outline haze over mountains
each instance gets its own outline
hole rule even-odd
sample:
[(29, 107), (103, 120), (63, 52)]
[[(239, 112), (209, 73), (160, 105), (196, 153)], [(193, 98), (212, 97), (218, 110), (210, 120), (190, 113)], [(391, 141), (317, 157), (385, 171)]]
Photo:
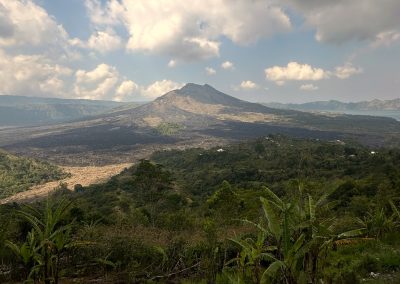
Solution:
[(400, 98), (396, 99), (390, 100), (381, 100), (377, 99), (370, 101), (352, 102), (346, 103), (335, 100), (325, 101), (319, 101), (300, 104), (293, 104), (271, 103), (266, 103), (266, 105), (277, 108), (287, 108), (303, 110), (330, 110), (337, 111), (344, 110), (379, 111), (389, 110), (388, 111), (396, 110), (400, 111)]
[(264, 105), (275, 108), (284, 109), (289, 109), (305, 111), (339, 112), (351, 114), (359, 114), (392, 117), (400, 121), (400, 99), (388, 100), (382, 100), (374, 99), (376, 100), (368, 101), (354, 102), (346, 103), (335, 100), (325, 101), (319, 101), (300, 104), (265, 103)]
[[(245, 102), (217, 91), (208, 85), (204, 85), (202, 90), (197, 85), (188, 83), (184, 88), (170, 92), (161, 98), (131, 114), (132, 118), (136, 124), (157, 126), (164, 118), (171, 122), (200, 124), (205, 118), (195, 117), (195, 114), (208, 116), (207, 121), (213, 117), (217, 119), (230, 119), (251, 122), (276, 120), (279, 114), (286, 114), (276, 109), (296, 110), (303, 111), (340, 112), (351, 114), (360, 114), (392, 117), (400, 121), (400, 99), (390, 100), (378, 100), (346, 103), (334, 100), (328, 101), (319, 101), (300, 104), (266, 103), (260, 103), (270, 108), (267, 116), (264, 108), (257, 104)], [(144, 102), (123, 102), (77, 99), (63, 99), (0, 95), (0, 127), (41, 125), (87, 119), (92, 116), (103, 115), (112, 112), (128, 114), (132, 108), (145, 104)], [(239, 117), (237, 111), (241, 112)]]
[(207, 146), (257, 137), (277, 133), (295, 136), (330, 140), (351, 138), (369, 145), (396, 144), (400, 130), (400, 122), (390, 118), (331, 114), (317, 114), (292, 110), (275, 109), (260, 104), (243, 101), (225, 94), (208, 85), (188, 84), (181, 89), (172, 91), (147, 104), (137, 106), (126, 106), (89, 118), (72, 122), (45, 126), (0, 130), (0, 146), (15, 152), (40, 157), (58, 159), (64, 156), (81, 157), (84, 152), (87, 159), (92, 154), (97, 157), (119, 159), (129, 159), (129, 153), (172, 147)]
[(33, 97), (0, 95), (0, 126), (23, 126), (44, 124), (67, 121), (78, 119), (103, 113), (122, 105), (122, 103), (107, 101), (78, 100), (70, 99), (43, 98)]
[(72, 99), (44, 98), (34, 97), (18, 96), (0, 95), (0, 127), (27, 126), (42, 125), (58, 123), (78, 120), (87, 119), (93, 116), (99, 115), (134, 107), (141, 105), (144, 102), (122, 102), (98, 100)]

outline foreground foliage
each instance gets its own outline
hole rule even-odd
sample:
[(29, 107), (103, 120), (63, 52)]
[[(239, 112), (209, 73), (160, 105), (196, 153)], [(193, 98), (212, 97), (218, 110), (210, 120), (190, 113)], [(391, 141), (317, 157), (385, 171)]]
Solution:
[(142, 283), (321, 283), (357, 283), (363, 280), (397, 282), (400, 270), (400, 151), (396, 149), (370, 149), (338, 141), (330, 142), (291, 139), (275, 136), (223, 148), (224, 151), (195, 149), (157, 153), (153, 158), (158, 164), (146, 160), (114, 177), (107, 183), (88, 187), (76, 186), (74, 192), (58, 191), (49, 202), (36, 203), (30, 207), (15, 205), (0, 206), (0, 218), (4, 229), (0, 230), (0, 238), (6, 245), (0, 246), (0, 255), (3, 263), (0, 281), (30, 279), (55, 284), (59, 278), (75, 278), (83, 284), (94, 278), (105, 282)]

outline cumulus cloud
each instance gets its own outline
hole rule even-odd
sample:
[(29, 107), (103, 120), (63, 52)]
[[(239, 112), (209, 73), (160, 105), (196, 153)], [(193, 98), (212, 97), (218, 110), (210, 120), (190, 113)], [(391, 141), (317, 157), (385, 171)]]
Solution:
[(291, 29), (290, 19), (281, 7), (272, 3), (272, 0), (262, 1), (218, 0), (194, 0), (188, 6), (186, 2), (175, 0), (109, 0), (103, 4), (98, 0), (87, 0), (86, 5), (89, 16), (93, 24), (103, 26), (121, 25), (126, 28), (129, 35), (127, 49), (133, 52), (138, 51), (149, 53), (161, 53), (185, 60), (196, 60), (219, 56), (220, 38), (225, 37), (237, 44), (248, 44), (253, 43), (262, 38), (268, 37), (277, 33), (285, 32)]
[(0, 0), (0, 46), (6, 47), (17, 46), (55, 46), (66, 46), (68, 41), (68, 35), (64, 28), (60, 25), (41, 7), (37, 5), (31, 0), (21, 1)]
[[(203, 37), (196, 37), (192, 38), (184, 38), (180, 44), (180, 46), (172, 45), (168, 53), (170, 54), (188, 61), (194, 60), (207, 59), (213, 57), (219, 57), (219, 52), (220, 42), (207, 39)], [(156, 52), (162, 52), (162, 46), (156, 48), (161, 48)], [(127, 47), (129, 49), (132, 37), (131, 38)], [(135, 46), (132, 50), (136, 50)], [(153, 51), (157, 51), (154, 48)]]
[(350, 63), (344, 64), (346, 65), (336, 67), (335, 72), (335, 76), (336, 76), (340, 79), (346, 79), (354, 75), (362, 73), (364, 71), (360, 68), (355, 67)]
[(95, 69), (90, 71), (80, 70), (76, 71), (75, 75), (76, 79), (74, 87), (74, 91), (76, 95), (80, 98), (87, 99), (109, 99), (109, 96), (112, 95), (119, 80), (119, 74), (115, 67), (110, 66), (106, 64), (99, 64)]
[(211, 76), (216, 74), (216, 70), (210, 67), (206, 67), (205, 70), (207, 74), (207, 75)]
[(134, 82), (130, 80), (126, 80), (122, 82), (116, 90), (116, 94), (113, 99), (116, 101), (122, 101), (129, 97), (133, 96), (139, 90), (139, 86)]
[(110, 30), (104, 31), (98, 31), (91, 35), (89, 39), (87, 44), (89, 48), (96, 50), (97, 50), (102, 53), (104, 53), (118, 49), (122, 46), (122, 41), (120, 37), (112, 30), (108, 29)]
[(115, 31), (109, 28), (105, 29), (107, 30), (101, 31), (95, 31), (86, 42), (78, 38), (69, 39), (69, 43), (74, 46), (81, 48), (94, 50), (104, 54), (105, 53), (117, 50), (123, 46), (121, 37), (115, 33)]
[(7, 55), (4, 51), (0, 49), (0, 94), (21, 95), (48, 96), (59, 96), (61, 97), (66, 95), (66, 90), (64, 82), (72, 73), (72, 70), (64, 66), (60, 65), (45, 57), (40, 55), (21, 55), (13, 56)]
[[(246, 1), (234, 0), (193, 0), (190, 5), (178, 0), (110, 0), (103, 2), (99, 0), (86, 0), (87, 11), (92, 23), (99, 26), (110, 26), (121, 25), (126, 28), (129, 35), (127, 48), (134, 51), (165, 53), (174, 56), (181, 54), (185, 60), (207, 58), (219, 55), (219, 45), (221, 37), (225, 37), (237, 44), (249, 44), (261, 39), (280, 33), (289, 31), (291, 27), (290, 19), (285, 11), (289, 9), (295, 11), (305, 19), (305, 23), (316, 30), (316, 39), (321, 42), (340, 43), (353, 40), (369, 40), (374, 41), (381, 35), (392, 31), (400, 33), (400, 22), (398, 14), (400, 10), (400, 1), (396, 0), (377, 1), (373, 0), (334, 1), (324, 0), (319, 1), (287, 0)], [(188, 48), (194, 48), (195, 52), (189, 52)]]
[(373, 41), (381, 33), (393, 30), (400, 31), (400, 20), (399, 16), (400, 6), (400, 1), (396, 0), (387, 0), (383, 1), (369, 0), (355, 0), (347, 1), (343, 0), (333, 1), (327, 0), (315, 1), (291, 0), (277, 1), (283, 3), (302, 14), (305, 18), (306, 24), (316, 29), (316, 39), (321, 42), (340, 43), (352, 40), (369, 40)]
[(283, 85), (285, 81), (295, 80), (296, 81), (315, 81), (325, 79), (329, 77), (329, 72), (326, 71), (320, 68), (316, 68), (311, 66), (307, 64), (302, 64), (295, 62), (289, 62), (285, 67), (278, 66), (274, 66), (270, 68), (265, 69), (265, 74), (267, 79), (274, 82), (279, 85)]
[(157, 81), (155, 82), (146, 87), (141, 87), (141, 91), (140, 92), (142, 96), (150, 99), (154, 99), (165, 94), (166, 93), (173, 90), (181, 88), (183, 84), (163, 79), (165, 80)]
[(300, 90), (307, 91), (314, 91), (319, 89), (319, 87), (312, 84), (304, 84), (300, 86)]
[(123, 7), (118, 0), (108, 0), (103, 6), (100, 0), (86, 0), (85, 3), (91, 22), (96, 25), (102, 26), (115, 25), (120, 24), (121, 20), (119, 16), (123, 13)]
[(257, 89), (260, 87), (257, 84), (252, 81), (248, 80), (244, 81), (242, 81), (240, 85), (241, 90), (242, 89), (249, 90), (253, 89)]
[(223, 69), (228, 70), (234, 70), (235, 68), (234, 64), (233, 63), (229, 61), (226, 61), (222, 63), (221, 66)]
[(75, 76), (74, 92), (79, 98), (90, 99), (103, 99), (119, 101), (126, 101), (139, 98), (152, 99), (156, 98), (171, 90), (179, 88), (184, 85), (173, 81), (164, 79), (165, 80), (156, 81), (146, 86), (142, 86), (130, 80), (119, 74), (118, 70), (115, 67), (102, 63), (92, 70), (80, 70), (76, 71)]

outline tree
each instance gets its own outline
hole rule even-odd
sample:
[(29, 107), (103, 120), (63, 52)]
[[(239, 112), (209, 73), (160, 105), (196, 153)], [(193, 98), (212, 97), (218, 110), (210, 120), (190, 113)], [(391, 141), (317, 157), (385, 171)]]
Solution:
[(216, 192), (207, 200), (208, 207), (212, 210), (216, 211), (218, 216), (222, 218), (225, 222), (228, 220), (233, 219), (231, 215), (236, 216), (236, 214), (240, 208), (240, 203), (239, 199), (235, 193), (230, 183), (224, 180), (223, 182)]

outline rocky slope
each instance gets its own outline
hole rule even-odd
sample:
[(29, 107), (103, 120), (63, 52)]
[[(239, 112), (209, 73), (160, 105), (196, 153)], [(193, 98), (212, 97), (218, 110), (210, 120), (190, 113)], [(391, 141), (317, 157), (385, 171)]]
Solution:
[(292, 110), (275, 109), (259, 104), (243, 101), (225, 94), (208, 85), (188, 84), (181, 89), (172, 91), (149, 103), (136, 107), (129, 107), (89, 119), (45, 127), (10, 129), (0, 130), (0, 144), (16, 152), (43, 157), (57, 157), (68, 160), (73, 156), (73, 161), (82, 159), (82, 155), (97, 157), (109, 157), (116, 163), (128, 161), (129, 153), (174, 147), (183, 147), (204, 146), (223, 143), (227, 141), (246, 139), (278, 133), (292, 136), (331, 140), (340, 139), (354, 139), (369, 145), (380, 145), (384, 144), (397, 145), (400, 140), (400, 122), (390, 118), (333, 114), (318, 114)]

